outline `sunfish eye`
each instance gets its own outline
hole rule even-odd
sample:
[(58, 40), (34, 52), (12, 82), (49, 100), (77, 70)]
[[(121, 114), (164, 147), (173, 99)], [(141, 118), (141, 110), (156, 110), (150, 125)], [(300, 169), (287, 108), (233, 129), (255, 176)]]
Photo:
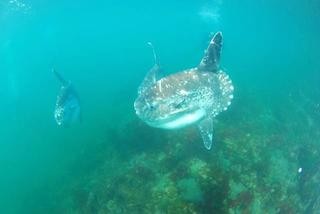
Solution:
[(151, 103), (147, 103), (147, 105), (150, 111), (151, 110), (155, 110), (156, 108), (156, 104), (154, 103), (149, 104)]

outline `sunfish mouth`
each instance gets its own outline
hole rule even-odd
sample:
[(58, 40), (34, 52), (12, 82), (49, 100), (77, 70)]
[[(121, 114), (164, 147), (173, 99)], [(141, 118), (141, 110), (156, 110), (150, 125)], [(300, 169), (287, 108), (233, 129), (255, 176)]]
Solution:
[(161, 118), (151, 121), (147, 121), (147, 124), (154, 127), (166, 129), (175, 129), (182, 128), (197, 122), (204, 118), (207, 112), (203, 109), (195, 109), (193, 110), (185, 111), (172, 114), (163, 118)]

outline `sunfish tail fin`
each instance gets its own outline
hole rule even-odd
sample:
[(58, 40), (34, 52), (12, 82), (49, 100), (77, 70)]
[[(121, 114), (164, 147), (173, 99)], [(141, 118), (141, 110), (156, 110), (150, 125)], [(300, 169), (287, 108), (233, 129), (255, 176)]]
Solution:
[(56, 77), (61, 83), (63, 86), (67, 85), (68, 83), (69, 82), (65, 80), (61, 75), (62, 74), (59, 74), (53, 67), (52, 71), (53, 73)]
[(205, 54), (200, 63), (198, 67), (199, 70), (202, 71), (209, 71), (214, 72), (218, 71), (219, 67), (220, 57), (222, 46), (222, 39), (223, 41), (222, 33), (220, 32), (216, 32), (218, 33), (215, 33), (209, 44), (208, 48), (206, 49)]

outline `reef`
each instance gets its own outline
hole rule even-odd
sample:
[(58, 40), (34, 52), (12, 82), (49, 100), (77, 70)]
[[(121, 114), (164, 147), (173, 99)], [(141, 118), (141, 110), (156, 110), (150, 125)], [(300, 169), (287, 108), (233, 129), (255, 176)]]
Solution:
[[(306, 102), (298, 94), (296, 98), (289, 97), (285, 105), (266, 105), (264, 101), (251, 102), (254, 96), (236, 100), (230, 112), (221, 115), (215, 125), (214, 145), (211, 151), (205, 150), (196, 128), (192, 127), (175, 131), (165, 131), (150, 128), (138, 120), (133, 118), (121, 129), (111, 129), (106, 131), (107, 136), (101, 143), (79, 158), (84, 163), (92, 162), (84, 172), (76, 178), (70, 179), (68, 183), (64, 183), (56, 195), (60, 213), (133, 213), (276, 213), (318, 213), (320, 206), (320, 167), (319, 147), (320, 131), (318, 130), (320, 118), (320, 109), (318, 104)], [(77, 159), (76, 164), (82, 163)], [(300, 99), (299, 105), (295, 102)]]

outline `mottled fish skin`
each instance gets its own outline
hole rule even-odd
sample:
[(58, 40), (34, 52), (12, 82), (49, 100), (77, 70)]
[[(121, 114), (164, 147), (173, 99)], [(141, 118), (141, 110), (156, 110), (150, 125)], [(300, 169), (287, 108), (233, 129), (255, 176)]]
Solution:
[(59, 79), (63, 84), (60, 89), (60, 91), (57, 97), (54, 113), (54, 117), (56, 122), (59, 126), (68, 126), (74, 123), (82, 121), (81, 120), (81, 111), (79, 98), (75, 90), (70, 82), (62, 81)]
[[(231, 103), (233, 88), (231, 81), (226, 73), (220, 70), (221, 71), (215, 73), (211, 72), (198, 71), (196, 67), (192, 69), (183, 71), (166, 77), (159, 80), (148, 89), (150, 90), (143, 90), (135, 101), (134, 106), (138, 117), (150, 125), (156, 127), (161, 127), (162, 123), (189, 111), (204, 110), (205, 114), (198, 119), (200, 120), (207, 116), (214, 117), (226, 109)], [(180, 128), (190, 124), (185, 124), (177, 128)]]
[(213, 118), (223, 111), (227, 109), (233, 98), (233, 92), (234, 88), (228, 75), (219, 68), (220, 57), (222, 44), (222, 32), (217, 32), (211, 40), (203, 58), (197, 67), (181, 71), (160, 79), (156, 81), (156, 77), (159, 67), (156, 61), (155, 65), (148, 73), (141, 84), (138, 90), (138, 96), (134, 103), (135, 110), (138, 117), (152, 127), (167, 129), (175, 129), (180, 128), (194, 124), (197, 124), (206, 149), (211, 149), (213, 134)]

